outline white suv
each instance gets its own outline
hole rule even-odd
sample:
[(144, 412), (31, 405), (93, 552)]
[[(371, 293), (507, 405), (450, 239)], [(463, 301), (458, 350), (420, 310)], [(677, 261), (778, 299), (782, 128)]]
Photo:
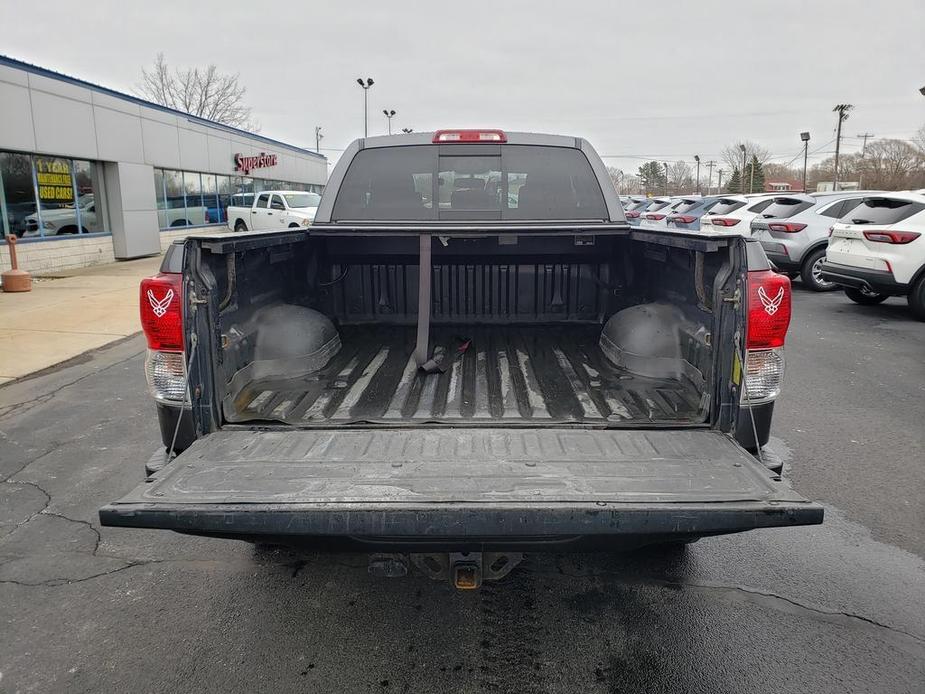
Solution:
[(879, 304), (889, 296), (907, 296), (910, 307), (917, 319), (925, 320), (925, 195), (914, 193), (891, 193), (867, 197), (844, 217), (833, 225), (821, 271), (824, 278), (843, 287), (847, 296), (857, 303), (867, 305)]
[(774, 201), (772, 200), (780, 193), (770, 194), (745, 195), (733, 194), (724, 196), (713, 206), (709, 212), (701, 217), (701, 229), (720, 231), (727, 228), (733, 232), (740, 232), (745, 235), (750, 235), (750, 222)]

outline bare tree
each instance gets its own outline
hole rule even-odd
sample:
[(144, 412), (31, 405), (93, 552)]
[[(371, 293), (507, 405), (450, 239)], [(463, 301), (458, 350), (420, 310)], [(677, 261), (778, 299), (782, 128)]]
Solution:
[(691, 192), (694, 186), (691, 167), (683, 161), (677, 161), (669, 166), (669, 190), (674, 194), (683, 194)]
[(918, 130), (913, 138), (913, 142), (923, 155), (925, 157), (925, 124), (918, 129)]
[(625, 195), (630, 194), (638, 194), (643, 192), (641, 182), (638, 176), (631, 174), (624, 174), (621, 184), (618, 189), (618, 192)]
[[(815, 190), (819, 183), (832, 183), (834, 179), (834, 157), (830, 157), (812, 166), (807, 175), (807, 190)], [(859, 182), (861, 158), (859, 153), (840, 155), (839, 162), (839, 183), (850, 182)], [(865, 186), (870, 185), (865, 175)]]
[(616, 167), (608, 166), (607, 171), (614, 187), (617, 191), (621, 190), (624, 174), (622, 170)]
[(745, 145), (745, 157), (746, 162), (750, 162), (754, 156), (762, 166), (768, 161), (770, 154), (768, 150), (756, 143), (751, 141), (738, 141), (721, 149), (721, 154), (722, 160), (726, 166), (727, 170), (742, 169), (743, 154), (740, 146)]
[(259, 126), (251, 117), (252, 109), (244, 104), (246, 89), (239, 82), (239, 74), (222, 74), (213, 63), (204, 68), (170, 69), (163, 54), (158, 52), (154, 65), (150, 70), (142, 68), (142, 81), (137, 87), (138, 94), (161, 105), (230, 126), (242, 128), (255, 132), (259, 131)]
[(858, 160), (858, 164), (862, 171), (865, 186), (885, 190), (898, 190), (916, 188), (925, 185), (925, 153), (905, 141), (896, 139), (881, 139), (873, 142), (867, 146), (864, 157)]
[(763, 165), (765, 180), (769, 182), (798, 181), (802, 179), (802, 169), (795, 169), (786, 165), (777, 163), (767, 163)]

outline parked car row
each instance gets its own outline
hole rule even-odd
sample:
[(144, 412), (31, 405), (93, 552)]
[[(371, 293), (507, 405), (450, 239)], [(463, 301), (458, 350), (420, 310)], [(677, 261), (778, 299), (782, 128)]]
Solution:
[(842, 288), (850, 299), (860, 304), (877, 304), (894, 295), (907, 296), (913, 313), (925, 321), (925, 207), (925, 194), (921, 191), (886, 193), (878, 191), (838, 191), (814, 193), (782, 193), (747, 195), (658, 197), (621, 196), (629, 224), (643, 229), (658, 230), (702, 229), (709, 226), (715, 230), (750, 235), (759, 240), (770, 261), (782, 272), (800, 280), (805, 287), (814, 291), (830, 291)]

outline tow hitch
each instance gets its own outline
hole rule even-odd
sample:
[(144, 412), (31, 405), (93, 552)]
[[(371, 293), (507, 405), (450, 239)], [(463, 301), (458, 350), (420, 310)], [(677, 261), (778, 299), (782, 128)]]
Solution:
[(407, 574), (409, 561), (425, 575), (434, 580), (449, 580), (458, 590), (472, 590), (480, 588), (484, 581), (492, 581), (501, 579), (523, 560), (523, 553), (491, 552), (454, 552), (448, 553), (374, 554), (369, 557), (369, 574), (380, 577), (400, 577)]

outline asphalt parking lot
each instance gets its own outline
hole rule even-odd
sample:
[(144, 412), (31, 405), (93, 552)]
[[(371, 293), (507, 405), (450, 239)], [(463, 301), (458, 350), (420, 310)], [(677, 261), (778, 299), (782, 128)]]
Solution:
[(262, 553), (243, 543), (186, 537), (166, 532), (98, 528), (96, 511), (140, 482), (143, 462), (159, 441), (153, 407), (144, 392), (141, 337), (130, 338), (41, 375), (0, 388), (0, 620), (0, 692), (449, 691), (742, 692), (746, 691), (925, 692), (925, 324), (912, 321), (902, 300), (892, 299), (878, 307), (856, 307), (840, 294), (810, 294), (796, 286), (786, 391), (777, 408), (772, 445), (798, 491), (827, 505), (825, 525), (702, 540), (683, 551), (647, 550), (625, 555), (534, 555), (503, 582), (468, 594), (423, 578), (377, 579), (367, 576), (363, 557)]

